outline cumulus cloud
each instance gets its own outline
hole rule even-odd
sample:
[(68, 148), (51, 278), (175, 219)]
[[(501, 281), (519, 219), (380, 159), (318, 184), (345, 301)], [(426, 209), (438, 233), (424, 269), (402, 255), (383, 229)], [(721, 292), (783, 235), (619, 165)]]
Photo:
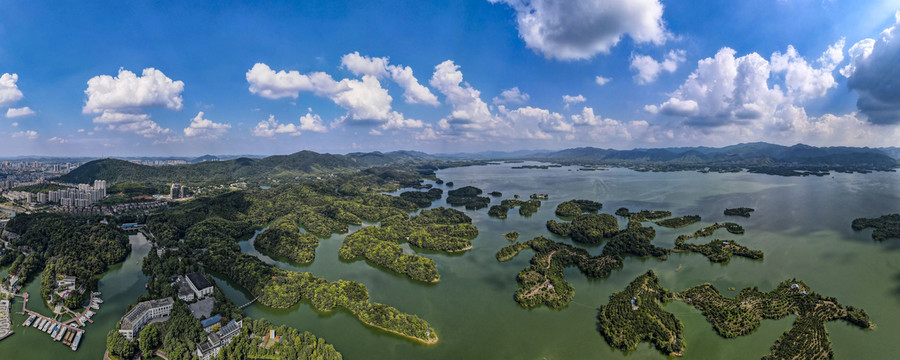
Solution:
[(287, 134), (291, 136), (297, 136), (301, 135), (301, 126), (291, 123), (281, 123), (275, 119), (274, 115), (269, 115), (269, 118), (258, 123), (252, 130), (252, 135), (259, 137), (273, 137), (277, 134)]
[(204, 112), (199, 112), (191, 121), (190, 125), (183, 130), (186, 137), (193, 137), (213, 139), (217, 138), (223, 135), (231, 128), (231, 124), (217, 123), (204, 118)]
[(662, 71), (671, 73), (677, 70), (679, 64), (685, 61), (685, 50), (670, 50), (664, 57), (663, 61), (657, 61), (650, 56), (637, 54), (632, 54), (630, 68), (638, 72), (633, 77), (638, 84), (648, 84), (654, 82)]
[(514, 87), (509, 89), (503, 90), (499, 96), (493, 98), (493, 104), (523, 104), (530, 99), (530, 95), (526, 93), (521, 92), (518, 87)]
[(827, 91), (837, 85), (833, 76), (833, 72), (838, 64), (843, 60), (843, 50), (845, 42), (843, 39), (829, 47), (818, 61), (820, 66), (815, 68), (808, 64), (804, 58), (799, 55), (793, 46), (789, 46), (785, 54), (777, 52), (772, 55), (771, 62), (771, 70), (776, 73), (780, 72), (784, 73), (784, 82), (788, 95), (800, 99), (823, 97)]
[(859, 94), (857, 108), (872, 124), (900, 124), (900, 60), (900, 10), (895, 15), (895, 24), (881, 32), (877, 39), (865, 39), (858, 42), (849, 49), (850, 63), (841, 70), (841, 74), (848, 78), (848, 87)]
[(49, 139), (48, 138), (48, 142), (60, 144), (68, 143), (68, 140), (61, 138), (57, 137), (53, 137)]
[(12, 137), (17, 138), (25, 138), (29, 140), (33, 140), (38, 138), (39, 137), (37, 132), (32, 130), (25, 130), (27, 131), (22, 131), (16, 132), (12, 134)]
[(36, 113), (33, 110), (26, 106), (27, 107), (17, 108), (9, 108), (6, 113), (6, 117), (9, 118), (14, 118), (32, 115)]
[(698, 61), (698, 67), (679, 88), (673, 92), (668, 100), (659, 105), (644, 106), (645, 111), (652, 114), (656, 113), (684, 118), (686, 124), (694, 126), (721, 126), (758, 120), (773, 121), (777, 111), (785, 106), (824, 96), (828, 90), (836, 86), (832, 73), (843, 58), (844, 39), (842, 39), (829, 47), (818, 60), (818, 67), (811, 65), (790, 45), (785, 53), (775, 52), (771, 57), (771, 63), (755, 52), (736, 59), (735, 51), (727, 47), (720, 49), (714, 57)]
[(635, 43), (644, 43), (663, 44), (669, 36), (662, 18), (664, 6), (657, 0), (617, 0), (597, 1), (575, 0), (488, 0), (492, 3), (504, 3), (514, 9), (520, 37), (524, 40), (527, 47), (548, 57), (562, 60), (583, 59), (590, 58), (599, 53), (606, 53), (627, 34)]
[(179, 110), (183, 107), (181, 94), (185, 84), (181, 81), (174, 81), (155, 68), (145, 68), (140, 77), (128, 70), (120, 69), (117, 76), (101, 75), (91, 78), (88, 82), (88, 88), (84, 91), (88, 98), (82, 112), (96, 114), (109, 111), (114, 112), (138, 112), (149, 107), (160, 107), (172, 110)]
[(88, 98), (83, 108), (82, 112), (86, 114), (101, 114), (92, 121), (102, 124), (108, 124), (107, 129), (125, 132), (133, 132), (148, 137), (171, 133), (170, 129), (163, 128), (150, 119), (149, 115), (143, 112), (148, 108), (163, 108), (171, 110), (182, 110), (182, 94), (185, 84), (181, 81), (174, 81), (158, 70), (153, 68), (145, 68), (140, 77), (128, 70), (120, 69), (117, 76), (101, 75), (91, 78), (85, 91)]
[(316, 132), (323, 133), (327, 131), (327, 128), (325, 127), (321, 118), (319, 115), (310, 113), (308, 113), (300, 118), (300, 130)]
[(531, 137), (544, 138), (546, 133), (570, 133), (574, 131), (574, 126), (570, 123), (566, 122), (562, 115), (545, 109), (530, 107), (524, 107), (509, 111), (502, 111), (508, 120), (517, 125), (523, 125), (527, 126), (528, 123), (537, 124), (540, 131), (529, 131), (525, 133), (527, 137)]
[(309, 76), (301, 74), (297, 71), (283, 71), (276, 72), (267, 65), (262, 63), (256, 63), (245, 75), (246, 79), (250, 85), (249, 90), (252, 93), (270, 99), (277, 99), (289, 97), (293, 98), (297, 98), (300, 91), (309, 91), (313, 90), (313, 86)]
[(581, 103), (586, 101), (586, 98), (582, 95), (580, 94), (575, 96), (569, 95), (563, 95), (562, 98), (564, 102), (566, 105), (567, 109), (569, 105), (574, 104)]
[(388, 57), (374, 57), (362, 56), (357, 52), (345, 54), (342, 58), (342, 66), (356, 75), (370, 75), (380, 78), (390, 77), (395, 82), (404, 89), (404, 98), (407, 103), (435, 105), (439, 105), (437, 98), (428, 88), (420, 84), (410, 67), (399, 65), (390, 65)]
[(435, 67), (435, 71), (430, 81), (430, 85), (442, 93), (453, 110), (449, 117), (444, 118), (442, 127), (457, 126), (466, 130), (482, 130), (494, 128), (501, 123), (492, 115), (487, 105), (480, 97), (480, 92), (467, 83), (463, 82), (463, 75), (458, 66), (451, 60), (446, 60)]
[[(377, 72), (362, 75), (361, 80), (355, 79), (343, 79), (339, 81), (334, 80), (329, 74), (322, 72), (315, 72), (307, 75), (292, 71), (288, 72), (282, 71), (276, 72), (264, 64), (257, 64), (245, 75), (250, 85), (250, 92), (264, 97), (274, 99), (288, 97), (297, 98), (299, 91), (310, 91), (318, 96), (327, 98), (348, 112), (340, 121), (354, 121), (360, 123), (373, 123), (384, 124), (404, 115), (392, 110), (392, 99), (387, 90), (382, 87)], [(372, 67), (361, 66), (352, 62), (351, 67), (357, 70), (372, 71)]]
[(613, 79), (609, 78), (601, 76), (600, 77), (599, 75), (595, 77), (595, 83), (600, 86), (606, 85), (608, 83)]
[(4, 107), (9, 106), (23, 98), (23, 94), (19, 89), (17, 85), (18, 78), (17, 74), (4, 73), (0, 78), (0, 107)]

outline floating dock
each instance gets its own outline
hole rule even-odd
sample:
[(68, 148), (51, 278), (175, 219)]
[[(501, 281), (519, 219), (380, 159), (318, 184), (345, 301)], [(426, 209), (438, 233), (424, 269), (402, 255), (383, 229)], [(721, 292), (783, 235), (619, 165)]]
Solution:
[(31, 326), (49, 334), (54, 341), (62, 341), (65, 345), (70, 347), (73, 351), (77, 350), (84, 332), (84, 330), (68, 325), (71, 321), (61, 322), (32, 311), (26, 309), (25, 312), (30, 315), (23, 326), (28, 326), (30, 320)]

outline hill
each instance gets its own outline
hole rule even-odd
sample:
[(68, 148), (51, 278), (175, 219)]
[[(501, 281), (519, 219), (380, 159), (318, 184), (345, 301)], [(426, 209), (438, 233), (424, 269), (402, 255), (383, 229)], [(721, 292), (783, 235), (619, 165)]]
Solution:
[(701, 147), (619, 150), (588, 147), (568, 149), (531, 157), (527, 159), (575, 164), (600, 164), (633, 167), (641, 167), (651, 170), (700, 170), (706, 168), (721, 171), (732, 171), (746, 168), (756, 172), (771, 173), (786, 172), (789, 176), (793, 170), (812, 171), (876, 171), (891, 170), (900, 166), (900, 162), (891, 154), (883, 149), (848, 147), (817, 147), (801, 144), (786, 146), (759, 142), (733, 145), (720, 148)]
[(89, 162), (57, 179), (61, 182), (72, 183), (90, 183), (97, 179), (104, 179), (113, 184), (127, 182), (154, 183), (175, 182), (193, 183), (275, 179), (284, 180), (349, 171), (375, 166), (422, 161), (430, 159), (428, 155), (414, 152), (370, 153), (357, 153), (345, 155), (323, 154), (310, 151), (302, 151), (288, 155), (279, 155), (256, 159), (244, 157), (230, 160), (214, 161), (205, 161), (192, 164), (164, 166), (148, 166), (115, 159), (102, 159)]

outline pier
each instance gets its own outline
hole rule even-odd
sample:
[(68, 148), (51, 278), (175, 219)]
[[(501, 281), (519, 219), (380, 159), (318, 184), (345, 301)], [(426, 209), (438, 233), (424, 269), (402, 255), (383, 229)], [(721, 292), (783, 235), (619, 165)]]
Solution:
[[(71, 320), (64, 323), (30, 310), (25, 309), (25, 313), (30, 316), (23, 325), (25, 327), (37, 327), (39, 324), (44, 323), (39, 330), (46, 332), (51, 333), (51, 338), (55, 341), (62, 341), (66, 346), (70, 346), (74, 352), (76, 350), (85, 331), (73, 326), (67, 325)], [(55, 332), (51, 331), (56, 327), (60, 327)]]

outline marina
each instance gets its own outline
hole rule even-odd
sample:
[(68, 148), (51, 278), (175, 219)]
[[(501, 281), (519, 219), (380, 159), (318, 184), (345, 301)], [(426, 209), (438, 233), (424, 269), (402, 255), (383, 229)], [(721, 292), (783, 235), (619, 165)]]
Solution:
[(84, 331), (74, 326), (69, 325), (75, 318), (65, 322), (60, 322), (52, 318), (50, 318), (33, 311), (25, 309), (25, 311), (29, 316), (27, 320), (21, 325), (24, 327), (32, 327), (48, 334), (53, 341), (61, 342), (65, 345), (70, 347), (72, 351), (76, 351), (78, 347)]

